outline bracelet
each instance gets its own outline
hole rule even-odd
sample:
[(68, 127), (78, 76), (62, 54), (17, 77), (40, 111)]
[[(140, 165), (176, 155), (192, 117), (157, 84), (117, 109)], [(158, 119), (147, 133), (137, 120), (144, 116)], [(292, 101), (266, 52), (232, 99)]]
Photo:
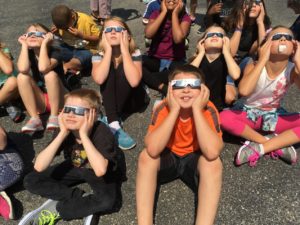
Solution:
[(243, 29), (242, 28), (238, 28), (238, 26), (235, 30), (235, 31), (242, 32)]

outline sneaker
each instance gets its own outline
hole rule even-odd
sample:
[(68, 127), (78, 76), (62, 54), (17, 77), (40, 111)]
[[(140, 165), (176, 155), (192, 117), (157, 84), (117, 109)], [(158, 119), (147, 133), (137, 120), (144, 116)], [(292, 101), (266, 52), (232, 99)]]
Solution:
[(30, 212), (26, 215), (23, 218), (19, 223), (18, 225), (52, 225), (56, 224), (57, 221), (61, 219), (58, 212), (56, 210), (56, 206), (58, 201), (53, 201), (55, 200), (48, 199), (44, 204), (37, 209)]
[(87, 225), (97, 225), (99, 222), (99, 215), (91, 214), (93, 215), (90, 215), (86, 217), (82, 220), (84, 220), (84, 223), (82, 224)]
[(40, 118), (35, 118), (31, 117), (29, 121), (27, 122), (25, 126), (22, 127), (21, 131), (24, 133), (34, 132), (38, 131), (42, 131), (44, 128), (42, 124), (42, 122)]
[(10, 105), (7, 106), (6, 109), (8, 115), (11, 119), (12, 121), (16, 122), (20, 121), (22, 114), (22, 110), (18, 107), (10, 104)]
[(13, 219), (14, 217), (12, 205), (11, 201), (7, 194), (3, 191), (1, 192), (0, 193), (0, 215), (6, 220)]
[(115, 132), (115, 137), (116, 137), (118, 141), (118, 145), (120, 149), (124, 150), (128, 150), (134, 148), (136, 146), (136, 142), (121, 128), (119, 129)]
[(270, 153), (270, 157), (273, 159), (277, 159), (279, 158), (284, 161), (290, 164), (295, 164), (297, 161), (297, 153), (294, 147), (292, 146), (289, 146), (282, 148), (278, 150), (274, 151)]
[(243, 164), (248, 162), (250, 164), (248, 165), (252, 167), (256, 166), (256, 164), (259, 158), (260, 158), (259, 149), (259, 144), (254, 142), (246, 141), (243, 146), (239, 149), (237, 155), (236, 154), (235, 164), (239, 166)]
[(48, 119), (47, 125), (46, 126), (46, 130), (50, 131), (51, 130), (58, 129), (59, 127), (58, 116), (50, 116)]

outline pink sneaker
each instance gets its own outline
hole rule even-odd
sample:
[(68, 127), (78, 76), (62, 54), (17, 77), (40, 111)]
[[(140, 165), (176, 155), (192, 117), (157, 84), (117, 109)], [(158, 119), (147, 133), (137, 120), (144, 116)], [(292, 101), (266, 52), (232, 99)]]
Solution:
[(9, 197), (7, 195), (3, 190), (1, 193), (0, 191), (0, 215), (6, 220), (12, 219), (14, 218), (12, 204)]
[(26, 126), (23, 126), (21, 130), (23, 133), (27, 133), (39, 131), (42, 131), (44, 128), (42, 124), (42, 122), (40, 118), (35, 118), (31, 117), (29, 121), (24, 125)]

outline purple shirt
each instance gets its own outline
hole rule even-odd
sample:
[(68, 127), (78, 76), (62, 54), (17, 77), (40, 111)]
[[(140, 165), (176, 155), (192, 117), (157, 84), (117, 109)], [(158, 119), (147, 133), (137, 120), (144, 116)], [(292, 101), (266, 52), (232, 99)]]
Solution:
[[(165, 59), (175, 61), (179, 61), (184, 60), (186, 56), (185, 51), (185, 41), (182, 42), (178, 44), (175, 44), (173, 40), (172, 28), (172, 24), (171, 20), (167, 19), (162, 24), (153, 39), (148, 53), (150, 57), (151, 56), (155, 57), (159, 59)], [(191, 20), (188, 14), (184, 13), (184, 15), (179, 19), (180, 23), (184, 21), (190, 24), (191, 24)], [(159, 16), (160, 12), (161, 11), (157, 10), (152, 13), (149, 19), (155, 19)]]

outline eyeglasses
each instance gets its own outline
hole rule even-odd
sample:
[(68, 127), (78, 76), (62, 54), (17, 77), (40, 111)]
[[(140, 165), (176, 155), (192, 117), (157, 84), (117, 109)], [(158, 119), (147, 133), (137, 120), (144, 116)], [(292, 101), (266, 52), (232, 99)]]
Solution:
[(115, 32), (119, 32), (117, 33), (124, 31), (122, 30), (127, 30), (123, 27), (117, 26), (112, 26), (110, 27), (105, 27), (104, 30), (105, 33), (109, 33), (113, 31), (114, 30)]
[(222, 33), (218, 32), (209, 32), (208, 34), (207, 32), (205, 39), (215, 36), (218, 37), (223, 38), (224, 36)]
[(256, 0), (252, 2), (256, 4), (256, 5), (260, 5), (261, 1), (262, 0)]
[(253, 3), (259, 6), (262, 1), (260, 0), (246, 0), (243, 2), (247, 5), (253, 4)]
[(183, 89), (188, 86), (190, 86), (191, 89), (200, 89), (201, 82), (200, 79), (181, 79), (179, 80), (173, 80), (171, 81), (171, 85), (173, 90), (176, 89)]
[(68, 114), (68, 113), (72, 112), (76, 115), (80, 116), (84, 116), (85, 114), (85, 112), (89, 112), (90, 110), (91, 109), (82, 107), (74, 106), (70, 106), (66, 105), (65, 107), (64, 105), (64, 109), (63, 112)]
[(277, 33), (272, 36), (272, 40), (279, 40), (283, 37), (288, 41), (292, 41), (294, 39), (293, 35), (286, 33)]
[(36, 32), (29, 32), (25, 34), (26, 37), (30, 37), (35, 36), (36, 37), (40, 37), (45, 38), (43, 37), (47, 34), (44, 32), (34, 31)]

